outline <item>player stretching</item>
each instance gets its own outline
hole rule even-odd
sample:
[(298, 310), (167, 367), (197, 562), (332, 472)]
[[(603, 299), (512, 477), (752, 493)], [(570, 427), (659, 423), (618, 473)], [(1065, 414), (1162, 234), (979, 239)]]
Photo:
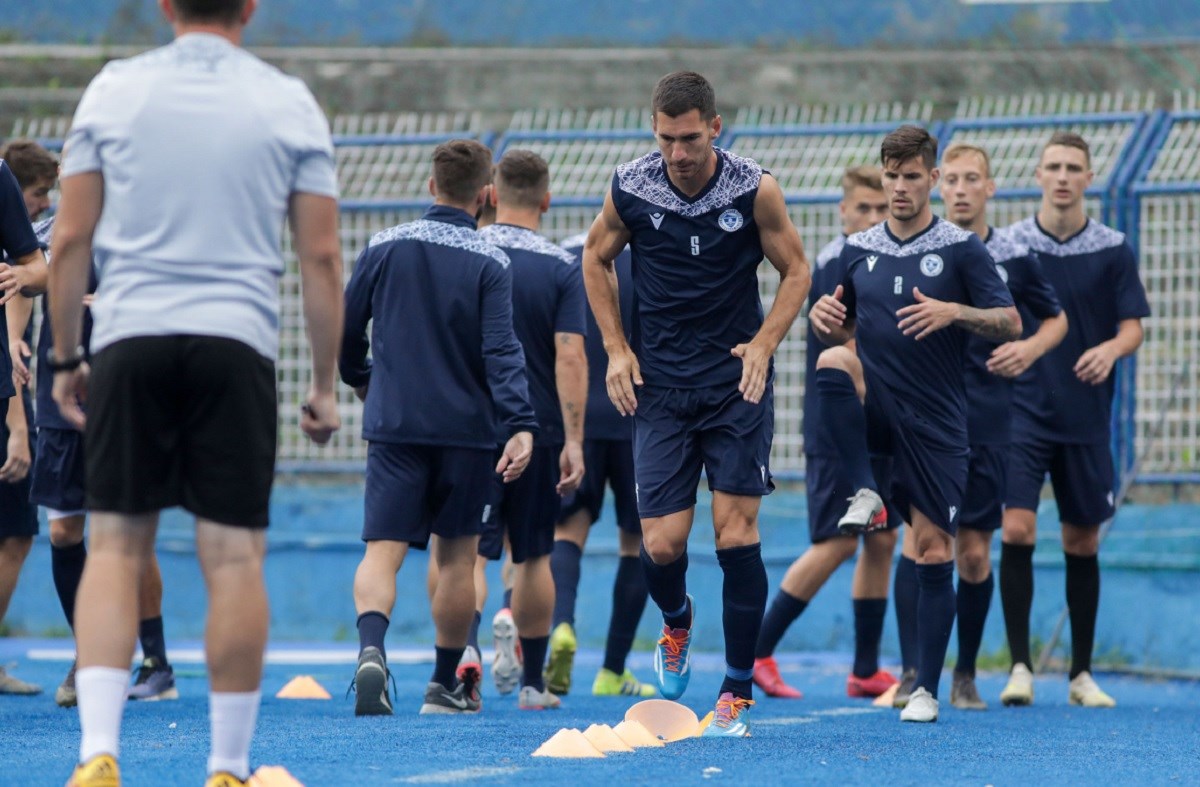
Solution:
[[(856, 336), (866, 378), (867, 433), (877, 453), (891, 454), (894, 464), (889, 497), (907, 523), (918, 554), (918, 656), (916, 686), (900, 719), (928, 723), (938, 719), (937, 689), (955, 614), (953, 574), (954, 542), (968, 469), (966, 401), (962, 372), (968, 331), (999, 341), (1019, 336), (1020, 319), (989, 255), (978, 237), (932, 215), (929, 194), (937, 182), (936, 140), (917, 126), (903, 126), (886, 137), (881, 148), (884, 187), (891, 215), (886, 222), (848, 238), (840, 259), (847, 273), (833, 295), (822, 296), (809, 313), (820, 338), (831, 344), (843, 344)], [(864, 453), (853, 478), (871, 479)]]
[[(435, 148), (429, 189), (435, 201), (420, 220), (379, 232), (360, 256), (346, 291), (346, 329), (339, 363), (342, 379), (365, 400), (363, 436), (368, 442), (363, 540), (367, 545), (353, 582), (360, 650), (355, 676), (355, 715), (392, 715), (384, 639), (396, 598), (396, 577), (411, 545), (423, 549), (436, 534), (432, 558), (439, 566), (431, 607), (436, 630), (434, 672), (426, 688), (421, 714), (476, 713), (480, 708), (478, 666), (458, 672), (476, 607), (474, 576), (480, 528), (487, 515), (493, 475), (501, 472), (506, 483), (517, 480), (529, 462), (536, 424), (529, 400), (522, 350), (513, 331), (510, 258), (476, 233), (475, 215), (491, 179), (491, 151), (476, 141), (454, 140)], [(494, 434), (510, 435), (497, 464)]]
[[(555, 609), (546, 676), (549, 689), (556, 694), (566, 694), (571, 684), (571, 674), (576, 647), (575, 610), (582, 554), (592, 527), (600, 517), (606, 486), (611, 488), (619, 534), (617, 570), (612, 585), (612, 609), (602, 666), (593, 680), (592, 693), (598, 696), (654, 696), (654, 686), (641, 683), (625, 665), (647, 600), (645, 574), (640, 562), (641, 525), (637, 509), (632, 443), (632, 424), (619, 415), (608, 399), (603, 371), (608, 366), (601, 333), (589, 308), (586, 315), (588, 326), (585, 345), (589, 367), (589, 385), (585, 427), (584, 455), (587, 472), (577, 493), (565, 500), (556, 531), (551, 565), (555, 584)], [(633, 289), (630, 254), (626, 247), (614, 262), (625, 335), (633, 313)], [(563, 240), (562, 246), (581, 258), (586, 233)]]
[(512, 259), (513, 325), (524, 352), (531, 396), (539, 428), (539, 443), (522, 478), (493, 496), (491, 516), (480, 545), (480, 554), (492, 560), (499, 559), (506, 539), (514, 569), (511, 609), (521, 648), (523, 676), (518, 702), (521, 709), (556, 708), (561, 702), (548, 688), (543, 674), (556, 595), (549, 556), (553, 550), (555, 526), (563, 497), (575, 491), (584, 475), (583, 441), (588, 369), (584, 345), (586, 300), (580, 269), (573, 256), (538, 233), (542, 215), (550, 208), (549, 171), (545, 160), (530, 151), (509, 150), (495, 166), (493, 195), (497, 221), (479, 234), (499, 247)]
[[(65, 420), (80, 429), (86, 421), (78, 398), (87, 393), (86, 467), (89, 551), (76, 601), (77, 689), (81, 728), (80, 763), (71, 780), (76, 787), (119, 784), (117, 757), (128, 675), (138, 623), (140, 578), (150, 569), (160, 509), (180, 505), (196, 516), (195, 541), (207, 588), (206, 658), (211, 687), (208, 786), (244, 785), (249, 776), (249, 751), (258, 712), (268, 613), (263, 567), (278, 423), (275, 365), (279, 326), (280, 229), (289, 218), (303, 282), (304, 311), (312, 353), (312, 381), (299, 424), (316, 442), (327, 442), (339, 423), (334, 393), (336, 353), (341, 329), (341, 268), (333, 150), (327, 122), (304, 84), (261, 62), (239, 46), (255, 0), (162, 0), (161, 6), (177, 37), (173, 44), (109, 64), (89, 85), (76, 112), (64, 155), (59, 209), (51, 242), (55, 257), (49, 296), (55, 347), (46, 365), (54, 372), (54, 398)], [(94, 249), (100, 283), (93, 308), (92, 370), (78, 348)], [(182, 188), (163, 188), (166, 174)]]
[(957, 592), (957, 626), (958, 654), (951, 686), (951, 704), (962, 709), (987, 709), (975, 686), (975, 664), (995, 587), (990, 558), (992, 535), (1000, 527), (1007, 486), (1008, 453), (1011, 434), (1012, 380), (1062, 341), (1068, 330), (1067, 319), (1036, 257), (1007, 233), (988, 226), (986, 205), (995, 192), (987, 151), (979, 147), (956, 142), (942, 154), (941, 193), (949, 220), (982, 238), (1032, 335), (999, 348), (996, 343), (976, 335), (969, 338), (966, 378), (970, 463), (956, 546), (959, 578)]
[(1134, 252), (1123, 234), (1087, 218), (1084, 193), (1093, 180), (1088, 143), (1076, 133), (1058, 132), (1046, 144), (1035, 175), (1044, 195), (1038, 214), (1011, 227), (1014, 237), (1037, 254), (1071, 324), (1066, 340), (1018, 379), (1015, 394), (1007, 501), (1003, 522), (1000, 579), (1001, 597), (1013, 667), (1000, 701), (1007, 705), (1029, 705), (1033, 700), (1029, 624), (1033, 593), (1032, 559), (1036, 538), (1036, 510), (1045, 476), (1048, 471), (1058, 505), (1066, 567), (1066, 598), (1070, 613), (1072, 655), (1068, 699), (1073, 706), (1112, 707), (1116, 702), (1098, 687), (1090, 673), (1100, 589), (1098, 554), (1100, 525), (1114, 513), (1114, 469), (1109, 447), (1114, 363), (1136, 351), (1144, 337), (1140, 320), (1150, 314)]
[[(707, 736), (747, 736), (747, 710), (752, 704), (754, 652), (768, 592), (756, 517), (762, 497), (774, 489), (768, 469), (773, 427), (773, 355), (805, 300), (810, 283), (807, 260), (776, 180), (756, 163), (712, 146), (722, 128), (711, 85), (695, 72), (675, 72), (662, 78), (654, 90), (652, 126), (660, 150), (620, 166), (584, 249), (584, 272), (589, 298), (609, 356), (606, 384), (610, 398), (622, 414), (634, 417), (635, 469), (643, 537), (642, 559), (649, 593), (664, 615), (664, 626), (654, 659), (661, 694), (672, 700), (682, 695), (690, 677), (690, 650), (694, 608), (686, 591), (687, 547), (702, 466), (713, 494), (712, 508), (718, 560), (724, 574), (723, 607), (726, 671)], [(627, 243), (632, 251), (637, 296), (632, 346), (623, 333), (613, 262)], [(765, 254), (782, 278), (771, 312), (764, 322), (756, 271)]]
[[(837, 523), (845, 510), (844, 501), (856, 492), (851, 480), (841, 470), (839, 447), (848, 425), (822, 415), (818, 386), (833, 384), (850, 395), (845, 404), (859, 423), (863, 420), (859, 391), (863, 390), (862, 369), (851, 342), (845, 347), (825, 349), (810, 324), (807, 334), (804, 428), (809, 527), (812, 546), (790, 566), (766, 614), (756, 648), (755, 681), (769, 696), (799, 698), (801, 693), (784, 682), (772, 653), (789, 626), (797, 619), (838, 566), (856, 555), (858, 537), (840, 530)], [(900, 517), (890, 510), (886, 527), (863, 537), (863, 554), (855, 566), (852, 594), (855, 625), (855, 660), (846, 684), (849, 697), (876, 697), (897, 681), (893, 675), (879, 668), (878, 655), (887, 603), (888, 583)], [(816, 257), (809, 303), (834, 291), (844, 272), (837, 264), (847, 236), (870, 228), (887, 218), (887, 203), (877, 166), (848, 167), (842, 178), (843, 198), (839, 205), (843, 234), (823, 248)], [(886, 472), (886, 459), (879, 459), (879, 472)]]

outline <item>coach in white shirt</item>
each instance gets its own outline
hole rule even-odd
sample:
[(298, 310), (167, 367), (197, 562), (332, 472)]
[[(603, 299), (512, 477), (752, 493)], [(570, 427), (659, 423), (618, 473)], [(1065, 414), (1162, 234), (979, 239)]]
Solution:
[[(341, 270), (333, 149), (326, 120), (306, 86), (240, 49), (243, 29), (256, 8), (256, 0), (159, 0), (177, 38), (168, 46), (107, 65), (89, 86), (78, 107), (64, 153), (59, 214), (52, 239), (51, 316), (55, 329), (54, 396), (64, 416), (83, 429), (85, 418), (78, 401), (87, 390), (86, 441), (87, 503), (92, 515), (90, 550), (77, 601), (78, 694), (82, 733), (80, 763), (70, 784), (87, 785), (116, 772), (120, 726), (138, 618), (137, 581), (153, 550), (159, 510), (179, 504), (196, 516), (197, 549), (209, 594), (206, 652), (211, 683), (209, 785), (241, 785), (249, 776), (249, 748), (257, 712), (268, 615), (262, 568), (277, 428), (274, 362), (277, 350), (281, 226), (289, 218), (303, 281), (304, 308), (312, 351), (312, 381), (300, 425), (315, 442), (326, 443), (339, 424), (334, 395), (335, 363), (342, 321)], [(95, 300), (91, 374), (79, 351), (81, 307), (94, 252), (100, 283)]]

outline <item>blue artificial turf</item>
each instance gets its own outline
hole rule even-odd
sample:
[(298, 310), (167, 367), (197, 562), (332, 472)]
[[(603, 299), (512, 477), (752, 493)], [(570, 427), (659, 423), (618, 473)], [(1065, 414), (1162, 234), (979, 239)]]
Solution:
[[(593, 761), (533, 759), (529, 753), (560, 728), (617, 723), (634, 700), (590, 697), (589, 688), (600, 654), (586, 651), (576, 660), (576, 689), (557, 712), (518, 712), (514, 695), (499, 697), (487, 681), (483, 714), (477, 717), (421, 717), (417, 714), (430, 665), (396, 665), (396, 717), (355, 719), (352, 700), (344, 698), (353, 665), (269, 665), (264, 679), (264, 700), (252, 755), (253, 763), (283, 765), (307, 785), (363, 785), (417, 783), (692, 783), (724, 781), (742, 783), (963, 784), (994, 785), (1195, 783), (1200, 729), (1200, 684), (1101, 676), (1101, 683), (1120, 703), (1115, 710), (1086, 710), (1067, 706), (1065, 675), (1038, 677), (1034, 707), (1005, 710), (996, 701), (1004, 676), (981, 674), (980, 689), (993, 708), (985, 713), (960, 712), (948, 707), (948, 674), (943, 677), (943, 715), (937, 725), (901, 724), (897, 712), (844, 696), (846, 668), (838, 659), (780, 659), (786, 678), (806, 693), (803, 701), (762, 700), (750, 711), (753, 737), (747, 740), (692, 740)], [(0, 656), (20, 677), (42, 683), (48, 691), (37, 698), (0, 697), (0, 719), (7, 743), (0, 752), (0, 785), (60, 785), (68, 778), (78, 750), (78, 714), (54, 707), (52, 693), (67, 664), (22, 658), (18, 640), (0, 644)], [(206, 683), (201, 666), (178, 664), (180, 701), (130, 704), (126, 711), (121, 761), (126, 785), (202, 784), (207, 750)], [(720, 679), (719, 658), (703, 653), (694, 663), (695, 677), (683, 701), (702, 715), (710, 710)], [(333, 701), (287, 701), (270, 696), (295, 674), (313, 674), (334, 696)], [(647, 654), (637, 654), (632, 665), (643, 678), (650, 678)]]

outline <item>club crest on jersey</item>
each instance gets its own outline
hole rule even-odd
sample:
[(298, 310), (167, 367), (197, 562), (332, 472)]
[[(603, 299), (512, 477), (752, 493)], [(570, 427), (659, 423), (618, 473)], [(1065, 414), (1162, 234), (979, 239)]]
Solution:
[(719, 216), (718, 221), (719, 226), (724, 230), (728, 232), (734, 232), (740, 229), (744, 224), (744, 220), (742, 214), (735, 209), (732, 208), (725, 211)]
[(653, 225), (656, 230), (660, 229), (660, 228), (665, 217), (665, 213), (651, 213), (650, 216)]
[(997, 264), (996, 267), (998, 273), (1002, 281), (1007, 284), (1009, 280), (1009, 275), (1004, 265), (1000, 264)]
[(941, 257), (936, 254), (928, 254), (923, 257), (920, 262), (921, 273), (929, 277), (936, 277), (944, 270), (944, 263)]

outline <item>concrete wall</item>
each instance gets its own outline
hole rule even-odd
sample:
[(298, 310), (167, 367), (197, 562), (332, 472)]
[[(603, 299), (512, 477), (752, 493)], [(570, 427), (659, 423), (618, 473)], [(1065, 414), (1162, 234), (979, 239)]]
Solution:
[[(645, 106), (657, 77), (679, 68), (699, 69), (713, 80), (725, 111), (750, 104), (821, 103), (933, 100), (946, 115), (961, 97), (1056, 92), (1156, 92), (1163, 103), (1169, 101), (1172, 90), (1200, 87), (1200, 43), (1137, 46), (1099, 45), (1086, 47), (959, 51), (935, 48), (912, 51), (771, 52), (751, 49), (490, 49), (434, 48), (257, 49), (259, 54), (310, 84), (328, 113), (428, 110), (481, 110), (496, 114), (499, 127), (506, 112), (531, 107), (599, 108)], [(140, 51), (125, 47), (1, 45), (0, 50), (0, 116), (71, 113), (82, 88), (106, 60)]]

